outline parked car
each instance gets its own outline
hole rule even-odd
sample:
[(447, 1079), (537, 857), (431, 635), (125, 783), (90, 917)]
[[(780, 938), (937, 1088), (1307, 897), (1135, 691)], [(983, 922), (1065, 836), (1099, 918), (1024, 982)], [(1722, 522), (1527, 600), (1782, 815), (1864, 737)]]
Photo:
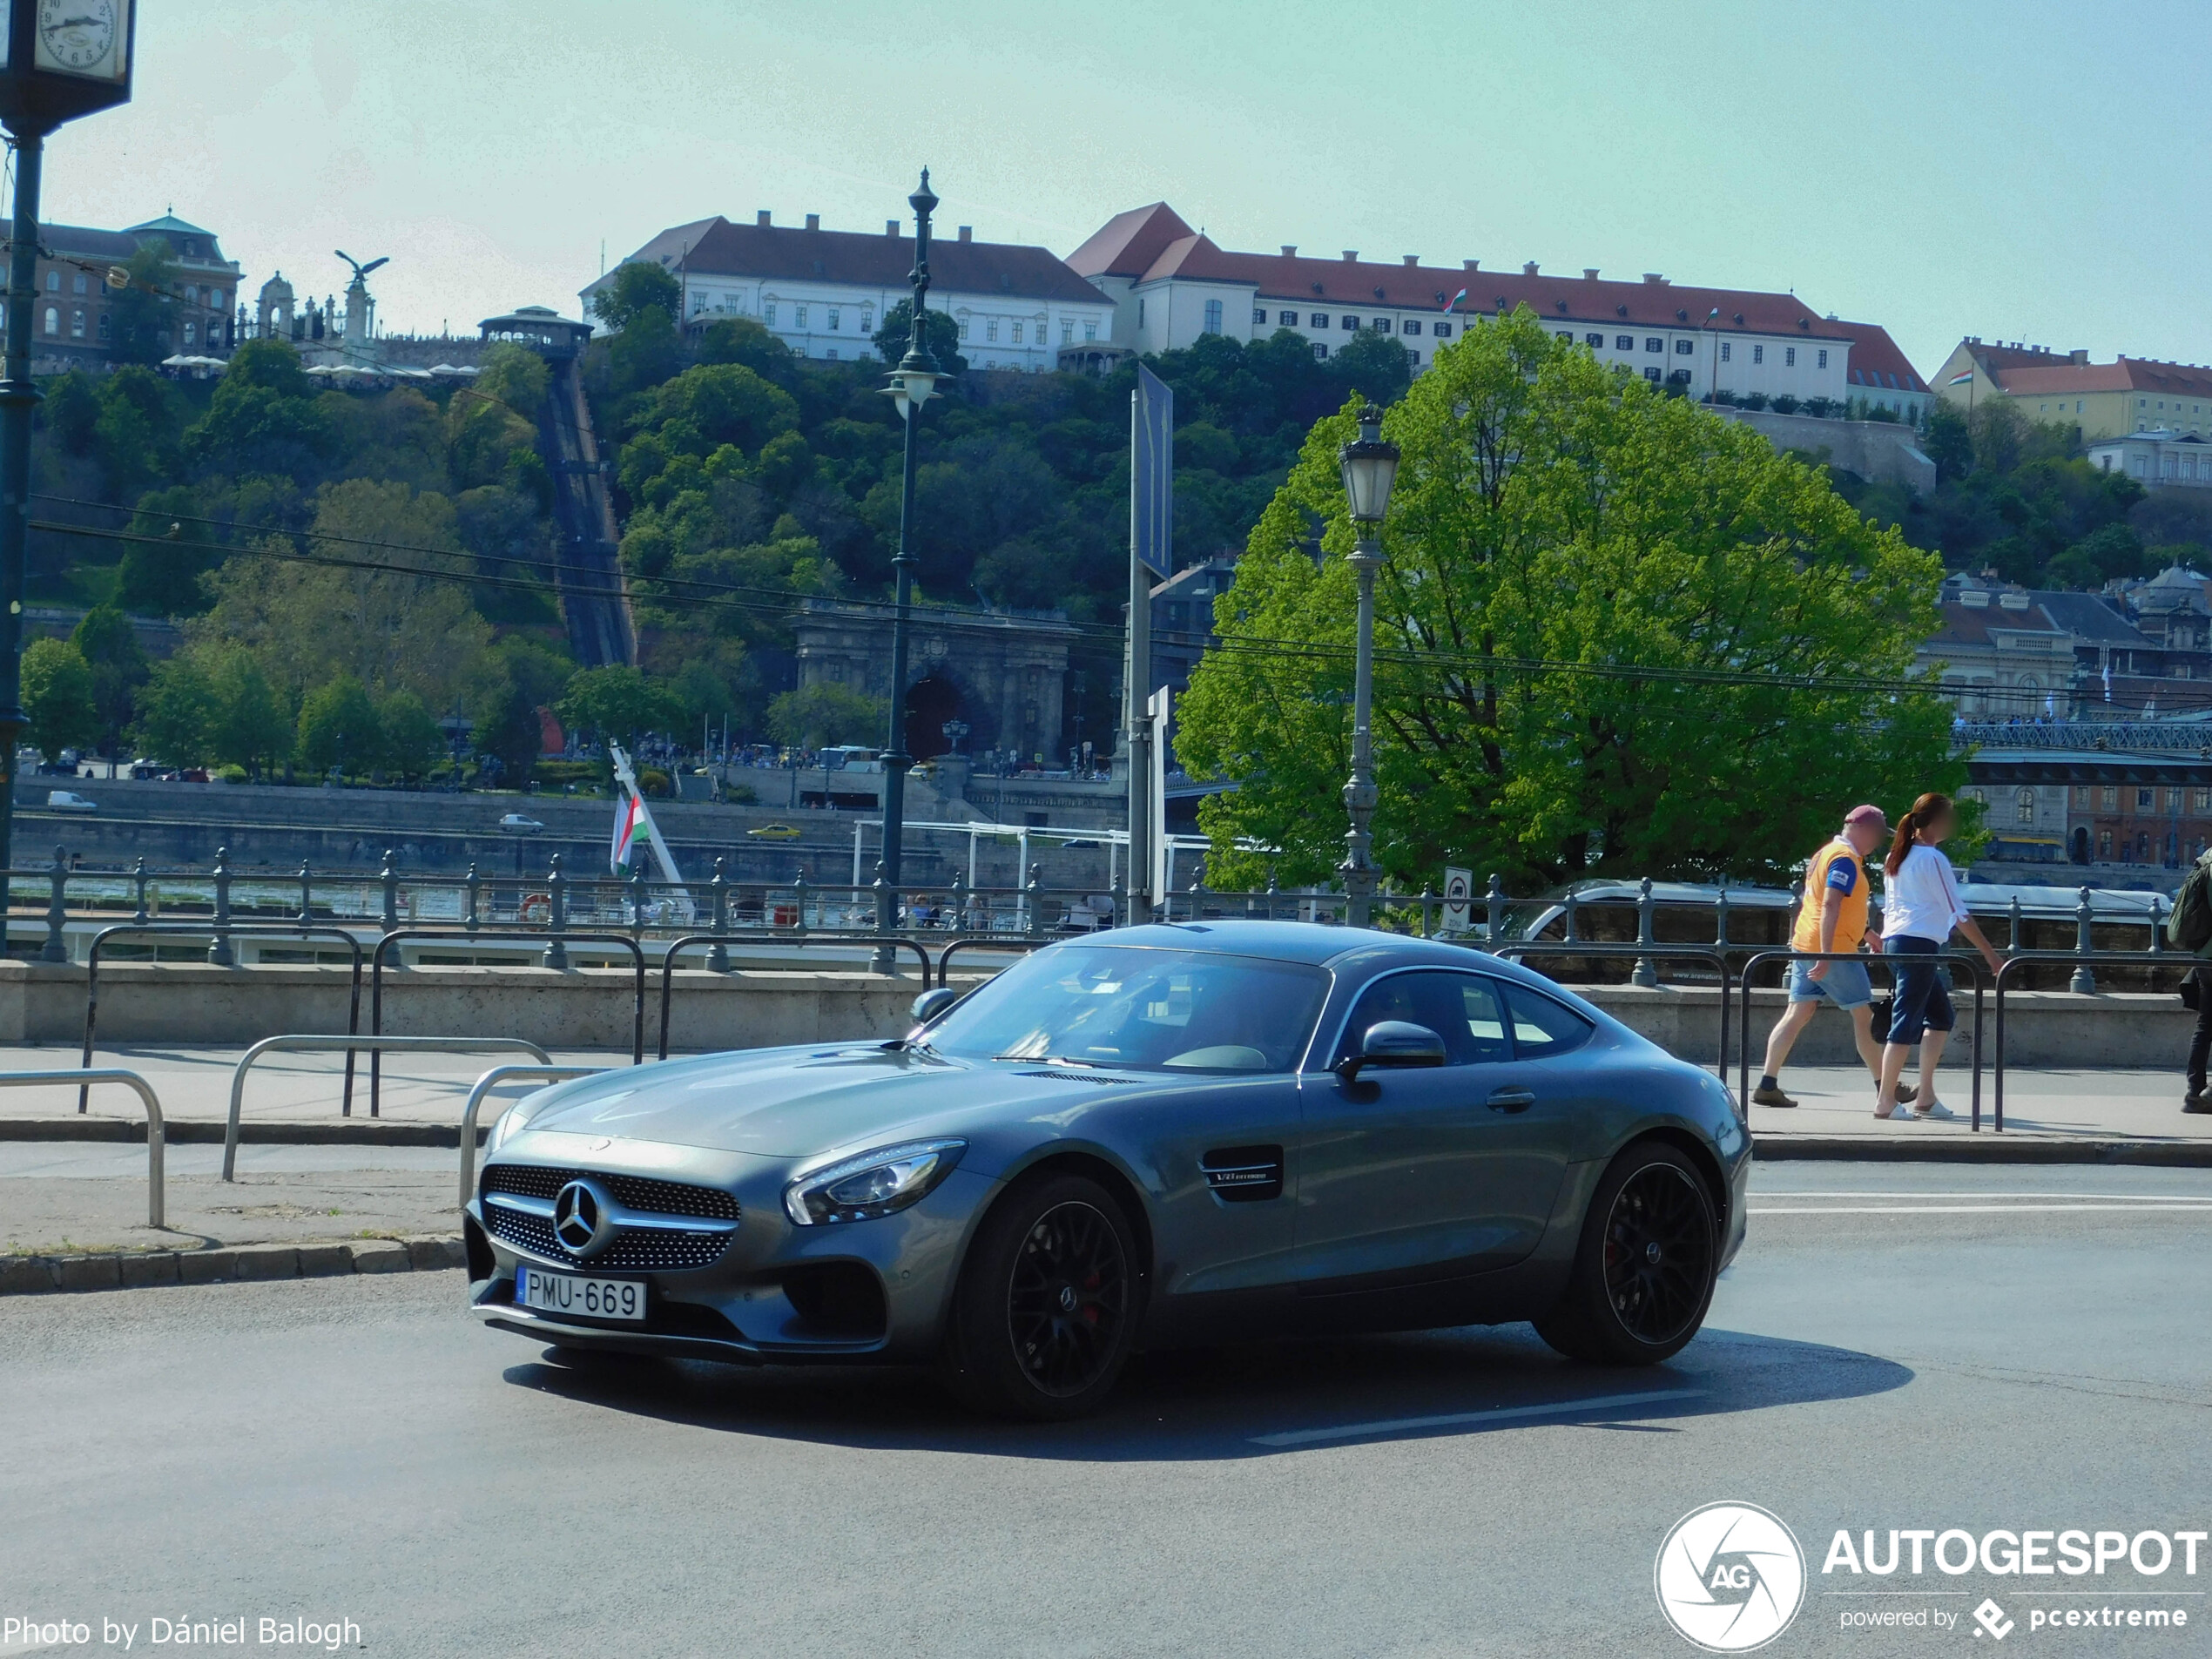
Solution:
[(499, 821), (499, 827), (502, 832), (516, 833), (539, 833), (546, 828), (543, 822), (518, 813), (511, 813), (502, 816)]
[(1530, 1321), (1551, 1346), (1585, 1362), (1656, 1366), (1682, 1349), (1704, 1320), (1716, 1278), (1743, 1243), (1751, 1143), (1726, 1087), (1529, 968), (1451, 945), (1337, 926), (1228, 921), (1135, 927), (1045, 947), (969, 992), (925, 992), (906, 1038), (716, 1054), (561, 1083), (520, 1100), (496, 1124), (463, 1217), (472, 1309), (489, 1325), (558, 1346), (750, 1363), (936, 1362), (956, 1393), (995, 1413), (1067, 1419), (1100, 1406), (1133, 1351), (1254, 1337)]
[(772, 823), (753, 828), (746, 832), (750, 837), (769, 840), (789, 841), (800, 839), (801, 832), (794, 826), (781, 823)]
[(46, 805), (50, 811), (88, 813), (97, 812), (97, 802), (84, 796), (65, 790), (49, 791)]

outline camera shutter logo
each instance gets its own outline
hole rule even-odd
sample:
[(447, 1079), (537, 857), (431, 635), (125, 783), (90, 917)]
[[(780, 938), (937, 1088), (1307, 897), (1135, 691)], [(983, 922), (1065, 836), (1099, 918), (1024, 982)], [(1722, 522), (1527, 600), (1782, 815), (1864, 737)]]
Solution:
[(1688, 1641), (1711, 1653), (1742, 1653), (1763, 1647), (1786, 1630), (1804, 1601), (1806, 1569), (1803, 1552), (1791, 1530), (1778, 1517), (1755, 1505), (1724, 1501), (1704, 1506), (1677, 1521), (1661, 1545), (1655, 1568), (1656, 1595), (1669, 1622)]
[(2016, 1627), (2015, 1622), (2007, 1616), (2001, 1606), (1990, 1598), (1986, 1598), (1974, 1611), (1973, 1616), (1981, 1629), (1974, 1634), (1979, 1635), (1985, 1631), (1996, 1641), (2002, 1641)]

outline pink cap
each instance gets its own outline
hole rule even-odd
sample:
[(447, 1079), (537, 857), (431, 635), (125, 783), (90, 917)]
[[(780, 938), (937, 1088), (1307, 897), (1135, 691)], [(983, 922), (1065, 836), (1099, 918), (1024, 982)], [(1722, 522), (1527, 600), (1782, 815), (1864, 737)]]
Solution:
[(1874, 804), (1867, 803), (1856, 806), (1847, 813), (1844, 821), (1847, 825), (1870, 822), (1886, 826), (1886, 819), (1883, 810)]

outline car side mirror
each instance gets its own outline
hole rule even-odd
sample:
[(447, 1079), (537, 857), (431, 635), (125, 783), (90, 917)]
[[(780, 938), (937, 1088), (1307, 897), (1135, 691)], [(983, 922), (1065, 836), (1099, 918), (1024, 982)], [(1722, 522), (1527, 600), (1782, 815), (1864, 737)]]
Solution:
[(911, 1008), (912, 1016), (916, 1026), (927, 1025), (948, 1009), (961, 999), (961, 993), (948, 987), (940, 987), (925, 992), (915, 998)]
[(1354, 1081), (1361, 1069), (1440, 1067), (1446, 1063), (1447, 1053), (1442, 1037), (1430, 1028), (1406, 1022), (1387, 1021), (1371, 1025), (1362, 1039), (1359, 1051), (1339, 1062), (1336, 1071), (1346, 1082)]

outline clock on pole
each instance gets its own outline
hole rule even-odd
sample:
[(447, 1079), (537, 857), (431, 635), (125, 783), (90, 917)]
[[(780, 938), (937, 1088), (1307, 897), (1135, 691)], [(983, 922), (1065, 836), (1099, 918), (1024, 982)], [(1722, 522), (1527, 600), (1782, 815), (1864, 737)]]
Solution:
[(31, 375), (32, 315), (38, 246), (38, 208), (44, 136), (71, 120), (130, 99), (135, 44), (135, 0), (0, 0), (0, 118), (14, 152), (14, 197), (6, 290), (4, 358), (0, 360), (0, 919), (8, 907), (7, 870), (12, 863), (12, 813), (18, 739), (26, 722), (20, 704), (20, 662), (33, 411), (41, 398)]

